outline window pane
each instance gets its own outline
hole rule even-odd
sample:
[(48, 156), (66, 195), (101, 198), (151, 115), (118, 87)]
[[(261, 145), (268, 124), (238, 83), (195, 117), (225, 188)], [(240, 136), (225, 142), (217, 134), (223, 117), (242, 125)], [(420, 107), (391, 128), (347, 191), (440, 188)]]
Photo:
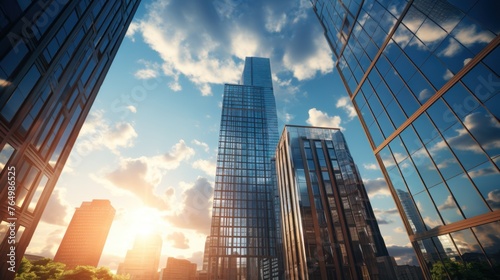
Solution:
[(48, 180), (46, 176), (44, 175), (43, 174), (42, 178), (39, 183), (35, 190), (35, 191), (29, 204), (28, 210), (29, 212), (33, 212), (35, 209), (43, 191)]
[(427, 144), (426, 145), (427, 149), (430, 153), (431, 157), (436, 163), (439, 170), (444, 179), (446, 180), (453, 177), (457, 175), (463, 171), (455, 157), (454, 157), (445, 141), (439, 136)]
[(455, 154), (466, 170), (468, 170), (486, 161), (487, 157), (486, 156), (478, 144), (473, 140), (469, 134), (462, 125), (461, 123), (457, 123), (449, 129), (443, 133), (444, 137), (451, 149)]
[(462, 174), (455, 177), (447, 181), (447, 184), (456, 200), (456, 201), (466, 217), (467, 218), (473, 217), (482, 214), (489, 212), (489, 210), (486, 206), (483, 200), (476, 189), (469, 180), (466, 175)]
[(428, 230), (444, 224), (441, 219), (438, 215), (436, 209), (434, 205), (430, 199), (428, 194), (425, 191), (421, 193), (413, 196), (416, 204), (424, 222)]
[(421, 148), (421, 149), (414, 153), (411, 157), (413, 160), (417, 169), (427, 188), (429, 188), (437, 184), (442, 182), (441, 178), (438, 173), (434, 164), (430, 159), (428, 153), (425, 148)]
[(410, 158), (408, 158), (404, 160), (399, 164), (399, 167), (408, 187), (412, 194), (416, 194), (421, 192), (424, 190), (424, 186)]
[(468, 173), (474, 183), (481, 193), (484, 198), (488, 203), (490, 207), (494, 210), (500, 210), (500, 174), (493, 164), (487, 162), (471, 170)]
[(453, 197), (443, 183), (442, 183), (428, 190), (434, 202), (438, 208), (439, 212), (445, 223), (445, 224), (449, 224), (454, 222), (459, 221), (464, 219), (461, 214), (455, 202)]
[(494, 222), (487, 224), (483, 225), (472, 228), (477, 237), (479, 242), (490, 259), (494, 266), (498, 266), (500, 263), (500, 253), (499, 255), (500, 247), (500, 239), (498, 238), (498, 234), (492, 234), (500, 232), (500, 222)]
[(2, 149), (0, 153), (0, 172), (4, 169), (7, 163), (14, 152), (15, 151), (13, 147), (7, 143), (6, 143)]
[(468, 129), (471, 134), (491, 158), (494, 158), (500, 155), (500, 125), (497, 119), (486, 111), (483, 107), (479, 107), (474, 111), (463, 119), (464, 126)]

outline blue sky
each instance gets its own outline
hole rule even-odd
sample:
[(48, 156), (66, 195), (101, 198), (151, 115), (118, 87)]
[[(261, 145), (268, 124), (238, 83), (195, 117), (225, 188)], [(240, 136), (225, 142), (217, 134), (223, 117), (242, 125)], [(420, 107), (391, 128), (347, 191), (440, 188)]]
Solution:
[(399, 263), (407, 263), (411, 258), (412, 250), (400, 218), (348, 96), (334, 68), (334, 60), (308, 0), (280, 1), (260, 1), (225, 0), (209, 1), (158, 0), (142, 2), (99, 93), (27, 251), (29, 253), (53, 257), (76, 207), (84, 201), (95, 199), (109, 199), (117, 211), (100, 263), (115, 270), (131, 247), (136, 234), (151, 231), (159, 231), (163, 239), (161, 268), (169, 256), (189, 259), (201, 265), (205, 238), (210, 226), (211, 202), (214, 180), (223, 87), (223, 83), (237, 83), (242, 71), (245, 56), (270, 57), (280, 133), (284, 124), (341, 127), (369, 193), (386, 244)]

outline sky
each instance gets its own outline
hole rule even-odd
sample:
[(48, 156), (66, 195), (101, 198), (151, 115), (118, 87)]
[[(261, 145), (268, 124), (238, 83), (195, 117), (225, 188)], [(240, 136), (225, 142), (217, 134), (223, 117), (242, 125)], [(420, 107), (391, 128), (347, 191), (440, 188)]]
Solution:
[(167, 257), (184, 258), (196, 263), (201, 268), (205, 239), (209, 231), (214, 183), (223, 88), (223, 83), (237, 83), (241, 75), (245, 56), (270, 57), (280, 134), (285, 124), (322, 126), (341, 128), (365, 184), (383, 236), (390, 253), (399, 264), (415, 263), (406, 231), (349, 98), (334, 66), (335, 62), (320, 25), (308, 0), (279, 1), (264, 0), (246, 1), (240, 0), (192, 1), (178, 0), (143, 0), (125, 37), (75, 144), (26, 253), (53, 258), (75, 210), (82, 202), (97, 199), (108, 199), (117, 211), (99, 264), (115, 270), (131, 248), (135, 237), (140, 233), (158, 232), (163, 240), (160, 268), (165, 267)]

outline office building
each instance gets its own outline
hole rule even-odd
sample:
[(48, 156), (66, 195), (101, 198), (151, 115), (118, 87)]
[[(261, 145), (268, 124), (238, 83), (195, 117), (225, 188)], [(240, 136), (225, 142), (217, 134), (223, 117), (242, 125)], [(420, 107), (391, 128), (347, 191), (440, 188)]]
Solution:
[[(139, 4), (140, 0), (122, 1), (101, 1), (95, 0), (67, 1), (48, 0), (44, 1), (0, 1), (0, 182), (5, 185), (8, 180), (8, 167), (16, 169), (16, 187), (15, 196), (9, 195), (7, 188), (0, 188), (0, 201), (7, 201), (8, 197), (15, 198), (14, 211), (8, 211), (7, 207), (0, 207), (0, 252), (6, 252), (13, 245), (8, 243), (5, 235), (9, 222), (16, 221), (15, 235), (17, 239), (15, 246), (15, 262), (19, 264), (27, 247), (77, 136)], [(7, 260), (12, 258), (0, 254), (0, 279), (10, 279), (14, 277)]]
[(140, 234), (136, 236), (132, 249), (127, 251), (124, 262), (120, 263), (118, 267), (117, 274), (125, 275), (129, 275), (131, 280), (152, 280), (159, 279), (158, 269), (162, 245), (162, 237), (158, 234)]
[(424, 278), (422, 272), (422, 271), (419, 266), (405, 265), (401, 265), (396, 268), (398, 280), (423, 280)]
[(167, 258), (166, 268), (162, 269), (161, 276), (161, 280), (196, 280), (197, 276), (197, 264), (196, 264), (184, 259), (178, 259), (171, 257)]
[(56, 254), (54, 258), (54, 262), (60, 262), (66, 264), (66, 268), (72, 269), (79, 265), (87, 265), (97, 267), (110, 229), (116, 212), (109, 200), (94, 200), (91, 202), (83, 202), (80, 207), (76, 209)]
[(341, 131), (335, 128), (306, 127), (286, 125), (284, 129), (276, 151), (276, 171), (281, 203), (281, 220), (283, 235), (283, 243), (285, 279), (396, 279), (394, 267), (386, 261), (389, 257), (363, 183)]
[[(354, 106), (401, 215), (410, 240), (426, 277), (465, 278), (452, 267), (458, 266), (468, 273), (479, 273), (477, 277), (492, 275), (500, 278), (500, 239), (492, 237), (500, 230), (500, 171), (500, 90), (500, 47), (500, 21), (496, 12), (500, 9), (500, 2), (492, 0), (454, 1), (437, 0), (389, 1), (384, 0), (354, 1), (312, 0), (313, 8), (324, 29), (327, 40), (336, 59), (336, 67)], [(470, 260), (469, 255), (481, 255)]]
[[(275, 210), (274, 205), (275, 185), (272, 177), (274, 167), (272, 161), (278, 137), (277, 128), (277, 117), (271, 77), (270, 60), (265, 58), (250, 57), (246, 59), (240, 85), (226, 84), (224, 90), (218, 152), (210, 238), (208, 275), (210, 279), (261, 279), (264, 272), (263, 268), (270, 269), (269, 263), (277, 262)], [(265, 271), (272, 277), (278, 277), (278, 271)]]

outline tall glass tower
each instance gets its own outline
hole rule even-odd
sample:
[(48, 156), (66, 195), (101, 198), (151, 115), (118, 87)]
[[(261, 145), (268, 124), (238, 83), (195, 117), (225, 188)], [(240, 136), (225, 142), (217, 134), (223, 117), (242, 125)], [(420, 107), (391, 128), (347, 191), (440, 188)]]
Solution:
[(248, 57), (245, 61), (245, 65), (240, 85), (226, 84), (224, 90), (217, 163), (215, 188), (213, 202), (212, 222), (210, 235), (208, 279), (258, 279), (277, 277), (278, 271), (272, 271), (277, 260), (276, 245), (276, 231), (274, 199), (275, 193), (274, 166), (272, 160), (278, 139), (276, 110), (271, 77), (270, 61), (266, 58)]
[(292, 126), (286, 125), (276, 151), (277, 177), (281, 203), (281, 222), (283, 234), (283, 247), (286, 279), (396, 279), (396, 275), (393, 267), (379, 267), (378, 262), (382, 262), (389, 257), (363, 183), (343, 135), (339, 129), (331, 128)]
[(312, 0), (313, 8), (325, 31), (325, 35), (337, 60), (336, 67), (352, 101), (383, 173), (387, 181), (425, 275), (440, 278), (467, 278), (472, 272), (477, 278), (500, 277), (500, 240), (497, 234), (500, 230), (500, 90), (500, 20), (496, 11), (500, 10), (500, 2), (493, 0), (456, 1), (452, 0), (372, 0), (360, 1)]
[(72, 147), (138, 6), (140, 0), (114, 1), (93, 0), (71, 1), (49, 0), (45, 1), (0, 1), (0, 202), (0, 279), (12, 279), (23, 256)]

